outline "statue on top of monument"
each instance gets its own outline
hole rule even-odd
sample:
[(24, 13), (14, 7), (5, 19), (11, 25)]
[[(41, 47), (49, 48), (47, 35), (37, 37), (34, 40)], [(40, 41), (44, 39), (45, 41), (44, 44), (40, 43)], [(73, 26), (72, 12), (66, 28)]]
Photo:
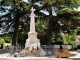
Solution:
[(32, 11), (31, 14), (34, 14), (34, 11), (37, 10), (32, 7), (31, 10)]

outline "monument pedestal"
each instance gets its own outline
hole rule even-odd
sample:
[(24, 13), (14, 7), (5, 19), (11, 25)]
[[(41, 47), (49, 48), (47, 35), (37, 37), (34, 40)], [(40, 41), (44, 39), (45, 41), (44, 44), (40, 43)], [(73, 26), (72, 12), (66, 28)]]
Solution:
[(38, 50), (36, 49), (42, 49), (40, 47), (40, 43), (38, 38), (37, 37), (37, 32), (29, 32), (28, 35), (28, 39), (26, 41), (25, 45), (25, 49), (29, 48), (30, 50), (34, 48), (34, 49)]

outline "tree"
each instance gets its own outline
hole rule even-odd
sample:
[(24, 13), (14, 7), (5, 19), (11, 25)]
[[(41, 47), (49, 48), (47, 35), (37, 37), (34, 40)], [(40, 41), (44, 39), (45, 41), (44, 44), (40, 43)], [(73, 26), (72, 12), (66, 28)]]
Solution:
[[(14, 10), (10, 11), (10, 14), (12, 12), (16, 13), (14, 14), (16, 15), (12, 17), (14, 17), (14, 24), (15, 22), (14, 29), (14, 33), (12, 43), (12, 45), (16, 46), (17, 41), (18, 41), (19, 27), (21, 18), (26, 14), (30, 13), (30, 8), (34, 5), (26, 3), (22, 0), (17, 0), (19, 1), (15, 0), (4, 0), (2, 4), (2, 5), (7, 6), (12, 6)], [(7, 14), (5, 15), (9, 15), (9, 13)]]
[[(8, 0), (4, 1), (3, 5), (11, 7), (9, 6), (12, 6), (14, 10), (10, 11), (10, 13), (13, 12), (15, 13), (15, 16), (13, 16), (15, 20), (14, 19), (15, 23), (14, 29), (15, 27), (14, 32), (12, 43), (12, 45), (15, 45), (16, 47), (16, 42), (18, 41), (18, 37), (19, 27), (19, 22), (21, 17), (25, 15), (23, 14), (27, 14), (25, 13), (26, 11), (25, 7), (26, 8), (25, 4), (26, 6), (26, 3), (21, 0), (17, 1), (18, 0)], [(8, 14), (7, 13), (7, 15), (8, 15)]]
[(76, 10), (74, 10), (74, 8), (78, 8), (80, 6), (79, 2), (80, 2), (79, 0), (74, 1), (76, 0), (45, 0), (43, 5), (43, 9), (47, 11), (45, 12), (47, 12), (49, 13), (48, 17), (47, 21), (48, 19), (48, 29), (47, 38), (48, 36), (47, 44), (51, 44), (51, 41), (52, 33), (56, 35), (54, 36), (56, 40), (58, 37), (58, 33), (62, 33), (60, 32), (67, 33), (72, 33), (70, 32), (74, 31), (75, 28), (80, 25), (80, 19), (79, 18), (80, 12)]
[(53, 33), (56, 40), (58, 37), (58, 33), (62, 33), (61, 32), (65, 33), (69, 33), (73, 31), (74, 31), (75, 28), (80, 25), (80, 19), (79, 21), (80, 12), (77, 11), (73, 8), (78, 8), (79, 4), (80, 1), (78, 0), (43, 0), (45, 1), (41, 0), (28, 0), (28, 3), (23, 2), (22, 0), (17, 0), (19, 1), (15, 0), (5, 0), (4, 4), (3, 2), (4, 6), (6, 4), (12, 5), (16, 8), (13, 9), (15, 9), (15, 13), (16, 13), (14, 18), (15, 20), (15, 27), (14, 34), (12, 42), (12, 45), (16, 45), (16, 43), (18, 39), (19, 29), (19, 25), (21, 18), (22, 17), (26, 14), (27, 14), (29, 13), (30, 15), (30, 8), (32, 7), (36, 8), (35, 15), (36, 13), (36, 19), (38, 20), (47, 21), (48, 25), (48, 30), (46, 31), (47, 35), (46, 44), (49, 44), (47, 45), (51, 44), (52, 41), (51, 40)]

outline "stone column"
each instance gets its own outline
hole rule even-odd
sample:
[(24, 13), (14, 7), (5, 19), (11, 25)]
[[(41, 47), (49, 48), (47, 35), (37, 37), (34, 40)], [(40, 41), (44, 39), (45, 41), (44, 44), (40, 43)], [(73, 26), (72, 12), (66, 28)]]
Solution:
[(35, 32), (35, 13), (34, 15), (35, 8), (34, 10), (32, 6), (31, 11), (32, 11), (30, 15), (31, 18), (30, 23), (30, 32)]
[(26, 40), (25, 49), (28, 48), (32, 49), (33, 48), (38, 49), (36, 48), (40, 48), (40, 42), (38, 38), (37, 37), (37, 32), (35, 30), (35, 13), (34, 15), (35, 8), (34, 10), (32, 6), (31, 11), (32, 11), (30, 15), (31, 19), (30, 20), (30, 32), (28, 32), (28, 39)]

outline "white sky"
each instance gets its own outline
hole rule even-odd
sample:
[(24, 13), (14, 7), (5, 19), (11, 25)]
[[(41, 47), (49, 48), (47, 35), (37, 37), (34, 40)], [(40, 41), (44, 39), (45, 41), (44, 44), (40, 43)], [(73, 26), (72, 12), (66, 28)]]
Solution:
[(80, 11), (80, 7), (79, 6), (78, 11)]
[(24, 0), (22, 1), (28, 2), (28, 0)]

